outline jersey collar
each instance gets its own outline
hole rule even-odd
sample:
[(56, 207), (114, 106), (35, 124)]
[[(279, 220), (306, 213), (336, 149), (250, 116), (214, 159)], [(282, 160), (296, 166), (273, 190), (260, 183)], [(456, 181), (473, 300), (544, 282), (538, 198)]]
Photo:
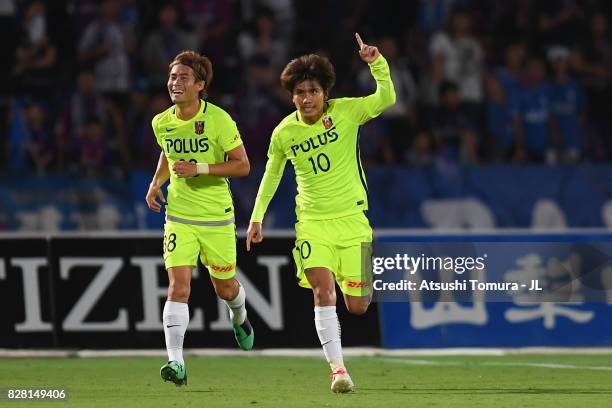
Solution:
[(329, 102), (326, 101), (324, 110), (322, 114), (314, 123), (310, 125), (305, 122), (302, 120), (298, 110), (295, 111), (295, 117), (296, 121), (306, 126), (312, 126), (317, 124), (321, 118), (325, 117), (325, 116), (328, 112), (329, 106)]
[(176, 119), (184, 122), (188, 122), (196, 118), (197, 118), (198, 114), (203, 114), (206, 112), (207, 108), (207, 101), (205, 100), (200, 99), (200, 111), (192, 118), (188, 120), (184, 121), (176, 116), (176, 105), (172, 108), (172, 113)]

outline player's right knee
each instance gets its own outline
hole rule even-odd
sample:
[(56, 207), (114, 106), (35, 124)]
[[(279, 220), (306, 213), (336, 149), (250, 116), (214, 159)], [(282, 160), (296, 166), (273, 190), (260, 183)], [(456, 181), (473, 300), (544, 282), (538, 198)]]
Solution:
[(174, 301), (181, 301), (185, 302), (188, 300), (190, 293), (190, 285), (171, 284), (168, 289), (168, 299)]

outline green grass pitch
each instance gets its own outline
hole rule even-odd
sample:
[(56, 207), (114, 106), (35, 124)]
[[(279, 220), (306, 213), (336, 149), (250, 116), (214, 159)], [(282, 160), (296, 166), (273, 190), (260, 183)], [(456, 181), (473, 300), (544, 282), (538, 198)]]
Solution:
[(612, 407), (612, 355), (513, 355), (497, 357), (469, 356), (434, 357), (350, 357), (345, 360), (358, 389), (354, 394), (336, 395), (330, 391), (329, 369), (322, 358), (249, 356), (245, 352), (245, 357), (191, 357), (187, 358), (188, 386), (179, 388), (159, 379), (159, 368), (164, 362), (163, 358), (142, 357), (134, 358), (0, 358), (0, 388), (60, 387), (69, 389), (69, 400), (65, 402), (10, 402), (0, 399), (0, 406), (13, 407), (29, 406), (36, 407), (236, 407), (410, 407)]

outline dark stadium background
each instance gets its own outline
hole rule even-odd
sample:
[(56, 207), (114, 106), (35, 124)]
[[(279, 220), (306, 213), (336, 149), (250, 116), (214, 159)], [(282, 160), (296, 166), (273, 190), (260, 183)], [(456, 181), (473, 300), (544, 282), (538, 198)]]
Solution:
[[(331, 97), (364, 95), (372, 91), (367, 67), (359, 60), (353, 33), (359, 31), (365, 40), (378, 46), (390, 62), (398, 94), (398, 105), (361, 129), (361, 153), (370, 184), (372, 202), (370, 216), (373, 227), (412, 228), (477, 226), (527, 227), (538, 226), (603, 227), (612, 222), (601, 215), (611, 191), (605, 168), (612, 158), (610, 137), (612, 45), (609, 26), (610, 6), (607, 1), (413, 1), (400, 3), (389, 1), (229, 1), (221, 0), (164, 2), (119, 0), (92, 1), (0, 1), (1, 56), (0, 105), (0, 230), (51, 231), (55, 230), (158, 229), (163, 219), (145, 209), (143, 197), (159, 153), (149, 124), (152, 116), (169, 105), (165, 84), (168, 61), (181, 49), (193, 48), (211, 57), (215, 72), (209, 99), (230, 112), (238, 124), (254, 169), (250, 177), (233, 181), (238, 227), (246, 226), (260, 177), (271, 130), (293, 107), (278, 81), (280, 71), (290, 58), (312, 51), (327, 55), (336, 67), (337, 81)], [(430, 200), (459, 199), (450, 208), (469, 207), (464, 198), (476, 198), (493, 217), (492, 222), (449, 219), (439, 220)], [(294, 185), (286, 176), (268, 216), (268, 227), (292, 228)], [(513, 119), (535, 146), (527, 155), (517, 155), (513, 145)], [(569, 70), (569, 81), (556, 87), (554, 66), (562, 59)], [(451, 41), (462, 44), (458, 51), (447, 51)], [(545, 69), (542, 80), (536, 78), (538, 66)]]

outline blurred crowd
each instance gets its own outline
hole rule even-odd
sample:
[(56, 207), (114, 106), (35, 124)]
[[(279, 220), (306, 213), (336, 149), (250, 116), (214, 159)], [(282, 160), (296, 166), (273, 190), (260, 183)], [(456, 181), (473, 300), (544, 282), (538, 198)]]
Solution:
[(550, 0), (424, 0), (407, 2), (354, 0), (187, 0), (165, 1), (129, 0), (0, 0), (1, 69), (0, 96), (0, 152), (3, 158), (0, 173), (23, 172), (42, 174), (58, 171), (80, 174), (121, 175), (133, 169), (154, 170), (159, 152), (150, 125), (152, 117), (169, 106), (166, 84), (168, 63), (182, 50), (194, 49), (210, 57), (215, 71), (208, 99), (227, 110), (237, 122), (253, 164), (265, 163), (268, 140), (274, 126), (293, 109), (290, 98), (279, 86), (279, 73), (290, 58), (312, 52), (328, 56), (336, 68), (337, 81), (330, 97), (366, 95), (376, 87), (367, 66), (359, 59), (353, 33), (358, 31), (366, 42), (377, 46), (390, 63), (398, 103), (362, 129), (361, 150), (364, 161), (371, 165), (400, 166), (426, 166), (438, 161), (472, 164), (493, 163), (534, 163), (563, 164), (612, 161), (612, 126), (612, 38), (609, 27), (612, 5), (608, 1)]

